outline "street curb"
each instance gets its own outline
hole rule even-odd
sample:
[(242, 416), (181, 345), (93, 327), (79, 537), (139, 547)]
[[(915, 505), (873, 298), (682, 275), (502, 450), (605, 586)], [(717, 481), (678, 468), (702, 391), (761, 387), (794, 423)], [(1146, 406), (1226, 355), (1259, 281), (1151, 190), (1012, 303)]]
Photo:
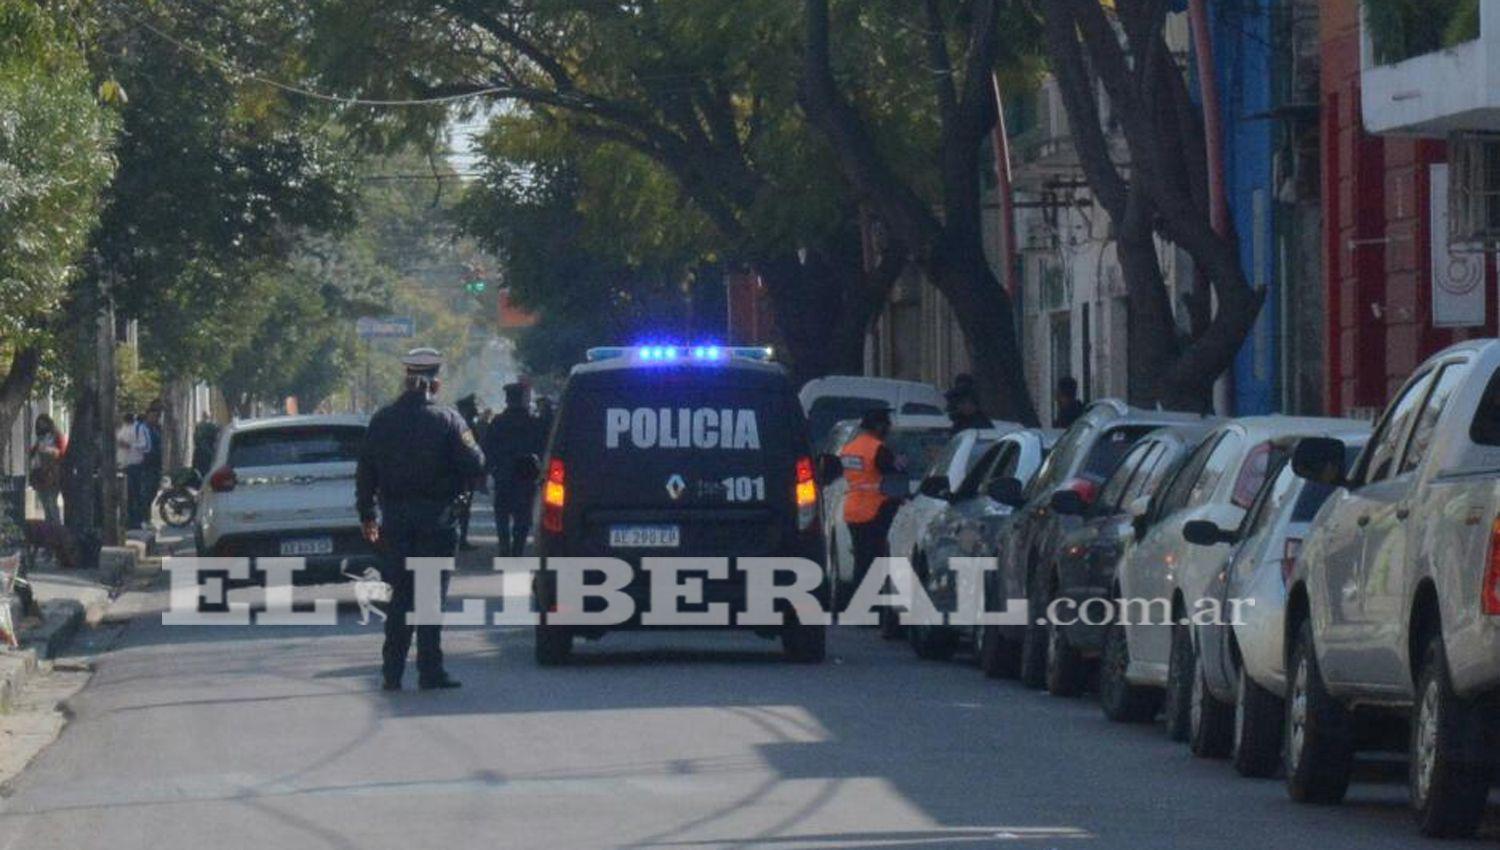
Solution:
[(81, 602), (69, 598), (41, 602), (42, 620), (40, 625), (22, 631), (19, 636), (22, 644), (21, 649), (0, 654), (0, 713), (8, 713), (25, 686), (27, 680), (35, 674), (43, 661), (49, 661), (65, 648), (85, 622), (87, 611)]
[(35, 650), (30, 649), (16, 651), (0, 654), (0, 714), (9, 713), (17, 697), (23, 688), (27, 679), (35, 673), (39, 664)]
[(41, 660), (51, 660), (71, 641), (85, 622), (87, 611), (83, 603), (74, 599), (53, 599), (41, 603), (42, 623), (33, 629), (23, 631), (20, 635), (22, 646), (33, 650)]

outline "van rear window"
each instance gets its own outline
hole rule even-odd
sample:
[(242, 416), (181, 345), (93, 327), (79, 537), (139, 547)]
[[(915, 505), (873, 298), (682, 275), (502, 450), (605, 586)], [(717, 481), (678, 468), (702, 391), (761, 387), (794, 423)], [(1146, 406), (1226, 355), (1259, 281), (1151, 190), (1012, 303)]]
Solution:
[[(766, 384), (745, 386), (728, 381), (712, 382), (668, 379), (636, 380), (632, 377), (617, 384), (575, 388), (564, 401), (554, 454), (564, 459), (570, 470), (581, 470), (575, 480), (579, 497), (593, 504), (667, 501), (679, 505), (721, 500), (725, 482), (750, 488), (760, 500), (780, 491), (793, 474), (797, 459), (809, 455), (800, 406), (789, 390)], [(687, 489), (666, 486), (679, 478)]]

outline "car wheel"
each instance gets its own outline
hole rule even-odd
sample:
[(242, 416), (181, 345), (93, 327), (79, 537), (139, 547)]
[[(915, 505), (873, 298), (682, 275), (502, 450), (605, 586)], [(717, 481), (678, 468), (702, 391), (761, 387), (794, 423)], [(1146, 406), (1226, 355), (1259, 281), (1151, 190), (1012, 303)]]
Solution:
[(911, 646), (918, 657), (925, 660), (946, 661), (951, 660), (957, 651), (957, 639), (949, 630), (928, 625), (914, 625), (907, 628), (907, 633)]
[(826, 646), (827, 628), (822, 626), (793, 624), (785, 627), (782, 633), (783, 652), (788, 660), (797, 663), (815, 664), (823, 662), (826, 657)]
[(1180, 742), (1188, 741), (1191, 729), (1191, 707), (1194, 675), (1196, 671), (1196, 662), (1190, 634), (1185, 626), (1173, 624), (1172, 630), (1168, 672), (1163, 712), (1169, 740)]
[(1242, 666), (1240, 670), (1235, 708), (1231, 755), (1232, 764), (1240, 775), (1251, 778), (1267, 778), (1275, 775), (1281, 764), (1284, 700), (1254, 681)]
[(1046, 669), (1046, 688), (1051, 695), (1062, 697), (1076, 697), (1083, 691), (1086, 675), (1086, 669), (1082, 656), (1069, 641), (1062, 626), (1049, 622)]
[(1037, 621), (1043, 619), (1042, 607), (1033, 599), (1028, 599), (1027, 620), (1024, 629), (1021, 650), (1020, 678), (1023, 685), (1033, 689), (1041, 689), (1046, 686), (1048, 630), (1045, 624)]
[(1454, 693), (1440, 636), (1435, 636), (1427, 642), (1418, 679), (1417, 698), (1411, 717), (1410, 761), (1410, 797), (1422, 834), (1432, 837), (1460, 838), (1473, 836), (1483, 816), (1493, 773), (1482, 714), (1477, 706)]
[(903, 634), (899, 613), (895, 608), (888, 606), (877, 609), (879, 635), (886, 640), (898, 640)]
[(567, 663), (571, 657), (573, 645), (573, 634), (567, 630), (556, 626), (538, 625), (535, 630), (535, 661), (542, 666), (559, 666)]
[(1117, 722), (1142, 723), (1151, 721), (1158, 712), (1162, 697), (1158, 690), (1134, 685), (1127, 680), (1126, 674), (1130, 661), (1129, 648), (1123, 623), (1112, 623), (1106, 633), (1100, 669), (1100, 699), (1103, 712), (1109, 720)]
[(1194, 755), (1201, 758), (1223, 759), (1229, 755), (1233, 744), (1234, 707), (1215, 698), (1207, 687), (1206, 674), (1201, 656), (1195, 652), (1194, 674), (1192, 678), (1189, 712), (1189, 746)]
[(1015, 678), (1019, 672), (1020, 655), (1014, 643), (1003, 638), (998, 626), (983, 626), (980, 630), (979, 648), (977, 650), (980, 668), (988, 678)]
[(1287, 791), (1293, 800), (1305, 803), (1331, 804), (1340, 802), (1347, 793), (1354, 756), (1354, 744), (1352, 722), (1347, 709), (1327, 692), (1318, 667), (1314, 647), (1312, 622), (1308, 620), (1301, 624), (1293, 652), (1284, 727)]

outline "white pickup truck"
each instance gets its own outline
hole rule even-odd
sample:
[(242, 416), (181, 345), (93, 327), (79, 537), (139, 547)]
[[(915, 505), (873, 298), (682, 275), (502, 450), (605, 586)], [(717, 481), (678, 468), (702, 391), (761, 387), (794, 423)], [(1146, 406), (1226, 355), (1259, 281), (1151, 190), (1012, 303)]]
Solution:
[(1345, 477), (1343, 443), (1332, 439), (1304, 439), (1294, 451), (1293, 466), (1299, 476), (1339, 486), (1318, 514), (1288, 585), (1285, 644), (1288, 652), (1286, 764), (1289, 793), (1300, 802), (1337, 802), (1347, 791), (1355, 748), (1379, 745), (1379, 729), (1393, 717), (1407, 720), (1411, 801), (1423, 833), (1438, 836), (1472, 835), (1482, 818), (1495, 765), (1491, 734), (1500, 729), (1500, 518), (1500, 339), (1457, 344), (1421, 365), (1384, 412), (1364, 453)]

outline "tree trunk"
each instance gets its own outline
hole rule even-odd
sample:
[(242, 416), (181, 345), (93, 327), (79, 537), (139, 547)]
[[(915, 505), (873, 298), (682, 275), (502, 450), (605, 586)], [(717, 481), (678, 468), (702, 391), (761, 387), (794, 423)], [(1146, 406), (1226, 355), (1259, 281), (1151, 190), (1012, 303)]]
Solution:
[(770, 295), (778, 333), (788, 352), (789, 367), (796, 384), (830, 374), (862, 374), (865, 339), (871, 323), (878, 316), (905, 262), (904, 255), (895, 249), (873, 269), (865, 271), (857, 240), (854, 244), (839, 244), (836, 250), (807, 252), (805, 262), (795, 254), (773, 256), (755, 263)]
[(112, 333), (106, 336), (104, 327), (108, 314), (102, 311), (98, 280), (89, 278), (80, 282), (75, 296), (69, 306), (69, 322), (74, 342), (71, 370), (73, 381), (73, 410), (69, 448), (65, 457), (63, 491), (65, 507), (65, 524), (77, 544), (80, 566), (93, 569), (99, 562), (99, 551), (103, 542), (102, 527), (103, 498), (102, 483), (104, 426), (99, 404), (101, 348), (113, 345)]
[(934, 285), (948, 301), (963, 333), (973, 372), (988, 414), (995, 418), (1034, 427), (1040, 422), (1025, 381), (1012, 307), (979, 244), (951, 244), (953, 240), (947, 240), (945, 249), (934, 251), (922, 266)]
[(1149, 207), (1137, 192), (1132, 191), (1116, 235), (1118, 255), (1127, 289), (1128, 316), (1127, 321), (1128, 352), (1115, 352), (1115, 356), (1125, 356), (1127, 368), (1127, 398), (1130, 404), (1145, 408), (1154, 407), (1162, 398), (1162, 380), (1181, 352), (1172, 308), (1159, 260)]
[(0, 384), (0, 434), (8, 434), (30, 394), (38, 373), (41, 359), (40, 347), (30, 346), (16, 351), (4, 380)]

